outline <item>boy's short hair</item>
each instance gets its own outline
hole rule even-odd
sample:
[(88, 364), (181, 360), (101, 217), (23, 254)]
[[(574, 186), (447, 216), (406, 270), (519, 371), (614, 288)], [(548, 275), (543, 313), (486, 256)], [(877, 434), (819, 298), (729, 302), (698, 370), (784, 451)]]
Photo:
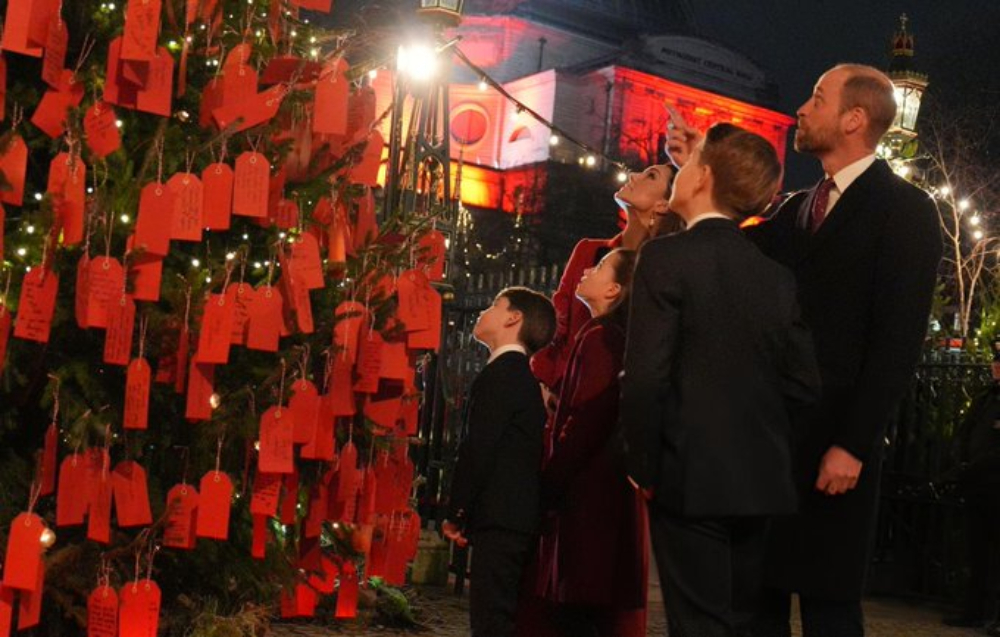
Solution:
[(506, 288), (498, 293), (497, 297), (507, 298), (510, 309), (518, 311), (522, 314), (522, 321), (518, 334), (518, 339), (525, 347), (530, 356), (550, 343), (555, 333), (556, 327), (556, 316), (553, 304), (545, 295), (525, 287), (519, 286)]
[(700, 164), (710, 166), (714, 177), (713, 196), (715, 203), (742, 218), (758, 215), (767, 207), (778, 190), (782, 172), (781, 165), (774, 147), (761, 136), (728, 123), (718, 123), (708, 129), (701, 151)]

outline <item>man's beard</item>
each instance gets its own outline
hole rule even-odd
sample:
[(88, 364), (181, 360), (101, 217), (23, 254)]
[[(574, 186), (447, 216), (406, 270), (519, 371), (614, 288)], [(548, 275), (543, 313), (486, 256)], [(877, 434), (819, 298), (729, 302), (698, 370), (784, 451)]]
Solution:
[(796, 151), (801, 153), (812, 154), (828, 151), (834, 147), (834, 135), (826, 131), (819, 129), (813, 129), (807, 132), (801, 126), (796, 129), (793, 144)]

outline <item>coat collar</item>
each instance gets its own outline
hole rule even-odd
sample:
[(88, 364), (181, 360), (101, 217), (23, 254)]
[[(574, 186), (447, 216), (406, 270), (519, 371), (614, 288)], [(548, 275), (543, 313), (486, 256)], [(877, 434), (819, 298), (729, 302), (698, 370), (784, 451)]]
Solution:
[[(859, 176), (841, 195), (816, 233), (807, 238), (808, 247), (807, 255), (813, 254), (842, 229), (864, 214), (866, 209), (865, 202), (869, 200), (873, 191), (888, 178), (892, 175), (891, 170), (885, 160), (877, 160)], [(798, 214), (801, 229), (801, 221), (808, 218), (816, 192), (815, 188), (802, 201)]]

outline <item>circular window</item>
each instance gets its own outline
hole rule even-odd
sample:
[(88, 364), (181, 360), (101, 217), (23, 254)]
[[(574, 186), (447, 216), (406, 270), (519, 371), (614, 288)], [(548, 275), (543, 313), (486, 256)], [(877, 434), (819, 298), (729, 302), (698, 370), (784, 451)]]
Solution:
[(473, 145), (481, 141), (487, 133), (488, 121), (486, 114), (481, 107), (473, 105), (464, 105), (454, 109), (451, 119), (450, 128), (450, 133), (455, 142), (464, 146)]

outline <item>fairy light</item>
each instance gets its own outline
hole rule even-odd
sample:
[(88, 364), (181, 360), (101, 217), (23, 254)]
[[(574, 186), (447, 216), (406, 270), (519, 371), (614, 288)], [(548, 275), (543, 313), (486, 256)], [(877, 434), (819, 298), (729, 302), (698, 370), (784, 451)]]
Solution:
[(478, 89), (483, 92), (487, 91), (489, 86), (485, 79), (485, 78), (479, 81), (478, 85)]
[(596, 165), (597, 161), (596, 157), (591, 154), (587, 154), (584, 160), (585, 165), (592, 168)]
[(944, 196), (947, 196), (951, 194), (951, 189), (949, 185), (944, 185), (939, 188), (940, 193)]
[(25, 229), (28, 235), (29, 234), (34, 234), (35, 230), (36, 230), (34, 225), (28, 225)]
[(125, 224), (129, 223), (130, 222), (130, 218), (128, 214), (122, 214), (120, 217), (120, 221)]
[(973, 234), (974, 239), (979, 240), (980, 240), (984, 237), (984, 233), (980, 230), (976, 230)]
[(967, 198), (959, 201), (958, 203), (958, 207), (960, 211), (965, 211), (971, 206), (971, 202)]
[(41, 201), (43, 198), (43, 194), (39, 192), (36, 192), (34, 195), (35, 200), (37, 201)]
[(47, 549), (52, 547), (56, 541), (56, 535), (50, 528), (45, 528), (42, 532), (40, 536), (40, 542), (43, 548)]
[(971, 217), (970, 220), (971, 225), (976, 226), (980, 225), (981, 221), (980, 215), (976, 214)]
[(226, 259), (227, 261), (231, 261), (235, 259), (236, 255), (234, 252), (230, 252), (226, 254)]
[(193, 258), (191, 262), (192, 267), (198, 268), (201, 264), (200, 260), (196, 258)]
[(558, 134), (552, 133), (549, 138), (549, 145), (553, 146), (557, 146), (560, 142), (560, 138)]
[(16, 254), (21, 257), (22, 257), (26, 256), (27, 252), (27, 248), (21, 247), (16, 250)]

